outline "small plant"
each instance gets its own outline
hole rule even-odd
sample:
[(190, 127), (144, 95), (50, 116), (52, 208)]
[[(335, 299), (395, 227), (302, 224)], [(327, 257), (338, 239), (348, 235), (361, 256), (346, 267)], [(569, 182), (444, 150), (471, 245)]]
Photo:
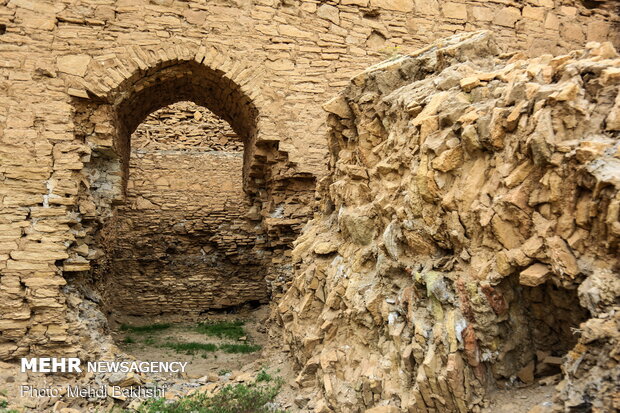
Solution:
[(278, 394), (283, 382), (281, 378), (277, 378), (269, 385), (257, 383), (230, 385), (226, 386), (218, 393), (211, 397), (204, 393), (196, 393), (173, 401), (161, 399), (148, 400), (138, 408), (138, 412), (143, 413), (188, 413), (192, 412), (209, 413), (286, 413), (282, 410), (278, 410), (270, 405)]
[(145, 339), (144, 344), (149, 345), (154, 345), (155, 343), (155, 339), (153, 337), (149, 337)]
[(269, 382), (273, 380), (273, 378), (264, 368), (260, 370), (256, 377), (256, 382)]
[(210, 343), (206, 343), (191, 342), (187, 343), (166, 343), (164, 346), (172, 349), (179, 353), (182, 352), (189, 355), (194, 354), (197, 352), (213, 352), (217, 350), (217, 345)]
[[(3, 399), (1, 400), (0, 401), (0, 413), (19, 413), (19, 411), (15, 409), (7, 409), (7, 408), (9, 404), (8, 400), (4, 399)], [(2, 389), (1, 391), (0, 389), (0, 396), (4, 397), (8, 397), (8, 392), (6, 389)]]
[(247, 385), (230, 385), (226, 386), (212, 398), (211, 402), (213, 407), (212, 410), (206, 410), (210, 413), (251, 413), (284, 412), (281, 410), (275, 410), (267, 404), (272, 402), (278, 394), (282, 384), (282, 379), (279, 379), (271, 385), (260, 385), (255, 383)]
[(136, 342), (131, 336), (127, 336), (123, 339), (123, 343), (128, 344), (132, 344)]
[(218, 375), (223, 376), (229, 373), (231, 373), (231, 370), (229, 369), (223, 369), (218, 372)]
[(133, 326), (122, 324), (120, 328), (123, 331), (130, 331), (136, 333), (151, 333), (160, 331), (165, 330), (171, 327), (171, 324), (167, 323), (163, 323), (161, 324), (154, 324), (142, 326)]
[(237, 340), (246, 335), (243, 328), (244, 322), (240, 320), (231, 322), (221, 321), (223, 322), (204, 323), (198, 324), (195, 331), (212, 336)]
[(245, 354), (255, 352), (261, 349), (261, 345), (241, 344), (221, 344), (220, 349), (227, 353), (240, 353)]

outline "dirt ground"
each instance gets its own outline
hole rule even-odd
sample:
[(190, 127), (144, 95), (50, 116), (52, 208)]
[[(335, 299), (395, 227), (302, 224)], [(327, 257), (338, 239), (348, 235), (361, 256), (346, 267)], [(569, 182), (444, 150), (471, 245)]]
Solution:
[(552, 404), (552, 399), (555, 389), (555, 385), (547, 385), (536, 383), (529, 386), (521, 388), (499, 389), (489, 392), (486, 396), (488, 406), (482, 410), (482, 413), (527, 413), (536, 407), (535, 413), (543, 413), (548, 411)]
[[(227, 321), (244, 321), (244, 329), (246, 333), (246, 340), (240, 341), (206, 335), (195, 330), (196, 323), (186, 323), (172, 324), (170, 328), (150, 333), (140, 333), (129, 331), (116, 330), (112, 333), (117, 344), (123, 351), (141, 361), (173, 361), (188, 362), (186, 372), (189, 378), (199, 378), (208, 374), (216, 374), (237, 370), (260, 359), (261, 351), (244, 354), (230, 354), (218, 349), (214, 352), (198, 351), (190, 355), (164, 346), (169, 343), (208, 343), (217, 345), (246, 343), (252, 345), (260, 345), (262, 349), (268, 345), (268, 338), (265, 330), (260, 328), (259, 320), (262, 310), (258, 311), (241, 315), (215, 315), (204, 318), (203, 322)], [(127, 343), (123, 341), (128, 337), (135, 342)]]
[[(132, 326), (151, 325), (157, 323), (172, 323), (168, 329), (147, 333), (122, 330), (119, 323), (112, 327), (112, 335), (116, 343), (126, 355), (119, 355), (119, 360), (135, 359), (142, 361), (188, 361), (186, 373), (182, 376), (163, 373), (142, 375), (140, 379), (142, 383), (157, 383), (167, 389), (165, 394), (167, 398), (185, 395), (200, 388), (250, 382), (263, 370), (273, 377), (282, 377), (283, 385), (275, 402), (277, 407), (292, 413), (312, 411), (298, 409), (294, 402), (298, 395), (293, 364), (278, 337), (270, 337), (266, 327), (270, 310), (267, 305), (253, 310), (248, 309), (230, 314), (217, 313), (209, 314), (193, 320), (181, 320), (177, 318), (139, 319), (127, 319), (122, 322)], [(51, 376), (43, 373), (19, 373), (19, 363), (0, 363), (0, 403), (4, 404), (8, 400), (8, 408), (23, 412), (57, 412), (63, 407), (70, 407), (80, 412), (107, 412), (114, 406), (137, 407), (140, 402), (129, 404), (109, 399), (100, 400), (68, 399), (64, 397), (20, 397), (20, 385), (30, 385), (37, 388), (52, 385), (59, 388), (80, 383), (94, 385), (108, 380), (109, 373), (106, 377), (79, 376), (59, 374)], [(220, 344), (244, 343), (261, 346), (260, 350), (246, 354), (230, 354), (219, 349), (213, 352), (203, 352), (198, 350), (193, 354), (187, 354), (165, 347), (166, 343), (177, 343), (190, 342)], [(235, 321), (244, 320), (245, 341), (218, 338), (196, 331), (197, 322)], [(125, 342), (127, 337), (131, 337), (130, 343)], [(0, 405), (0, 413), (6, 410)]]
[[(262, 306), (255, 309), (247, 309), (228, 314), (214, 312), (188, 322), (181, 321), (176, 317), (160, 317), (147, 320), (126, 318), (122, 322), (131, 325), (139, 325), (163, 323), (173, 324), (168, 329), (149, 333), (138, 333), (122, 330), (119, 323), (112, 332), (115, 342), (125, 353), (142, 361), (173, 361), (188, 362), (185, 378), (190, 380), (212, 375), (219, 375), (221, 380), (234, 381), (236, 377), (249, 374), (254, 377), (263, 369), (273, 376), (282, 378), (284, 383), (277, 399), (279, 405), (291, 412), (305, 411), (298, 409), (294, 402), (295, 398), (299, 398), (295, 382), (296, 374), (293, 369), (293, 364), (279, 339), (274, 337), (270, 339), (266, 326), (270, 311), (269, 306)], [(193, 354), (187, 354), (165, 347), (165, 343), (182, 343), (194, 342), (219, 345), (224, 344), (243, 343), (262, 346), (259, 351), (246, 354), (228, 353), (218, 349), (214, 352), (205, 352), (197, 351)], [(229, 322), (244, 321), (245, 340), (239, 341), (211, 336), (196, 331), (196, 324), (201, 323), (214, 323), (223, 321)], [(125, 343), (127, 337), (131, 337), (132, 343)]]

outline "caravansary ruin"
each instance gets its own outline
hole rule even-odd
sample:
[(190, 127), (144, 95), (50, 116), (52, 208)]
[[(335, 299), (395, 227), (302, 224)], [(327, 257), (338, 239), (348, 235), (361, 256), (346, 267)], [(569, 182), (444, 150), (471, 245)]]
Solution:
[[(269, 306), (269, 335), (295, 371), (293, 391), (310, 395), (286, 411), (319, 412), (481, 412), (492, 389), (557, 376), (551, 398), (531, 412), (610, 412), (620, 408), (620, 193), (620, 5), (611, 0), (0, 0), (0, 359), (7, 370), (25, 357), (74, 357), (96, 359), (119, 352), (109, 340), (109, 326), (131, 319), (199, 320), (209, 313)], [(24, 406), (25, 411), (63, 411), (52, 401)]]

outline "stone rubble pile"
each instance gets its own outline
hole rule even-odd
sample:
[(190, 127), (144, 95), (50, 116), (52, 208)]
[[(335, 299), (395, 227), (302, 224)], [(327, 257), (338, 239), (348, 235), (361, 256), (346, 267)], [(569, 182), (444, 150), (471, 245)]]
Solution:
[(133, 134), (131, 145), (133, 150), (143, 151), (151, 149), (164, 150), (208, 150), (234, 152), (243, 151), (243, 142), (232, 129), (228, 123), (217, 117), (207, 109), (186, 101), (176, 103), (163, 108), (149, 115), (140, 125)]
[(487, 31), (443, 39), (415, 52), (385, 61), (354, 77), (346, 90), (323, 106), (329, 114), (330, 175), (320, 182), (321, 212), (306, 226), (293, 251), (294, 279), (274, 314), (301, 369), (297, 381), (302, 389), (318, 388), (315, 412), (463, 412), (480, 410), (487, 387), (537, 380), (563, 371), (553, 407), (539, 407), (545, 411), (568, 411), (591, 407), (600, 412), (616, 409), (620, 370), (618, 243), (620, 235), (620, 57), (610, 43), (589, 43), (585, 49), (560, 56), (544, 55), (531, 59), (520, 53), (500, 54), (496, 41)]

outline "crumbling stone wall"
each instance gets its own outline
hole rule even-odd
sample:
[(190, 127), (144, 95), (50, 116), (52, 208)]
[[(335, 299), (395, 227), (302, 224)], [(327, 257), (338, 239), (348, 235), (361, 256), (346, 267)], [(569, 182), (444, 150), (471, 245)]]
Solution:
[(293, 249), (294, 282), (278, 305), (277, 318), (301, 370), (297, 381), (303, 389), (320, 389), (315, 412), (361, 412), (376, 405), (391, 405), (395, 411), (467, 412), (478, 409), (486, 388), (502, 382), (509, 386), (514, 379), (530, 384), (534, 378), (564, 371), (556, 406), (559, 411), (613, 411), (620, 381), (618, 321), (620, 210), (620, 58), (610, 43), (592, 43), (585, 50), (555, 57), (548, 55), (530, 60), (520, 53), (499, 56), (496, 40), (487, 32), (455, 36), (430, 45), (411, 54), (383, 62), (354, 77), (345, 91), (324, 105), (329, 115), (330, 175), (320, 183), (322, 213), (309, 223)]
[(153, 112), (140, 124), (131, 137), (132, 147), (132, 153), (141, 153), (157, 150), (162, 151), (168, 150), (182, 152), (201, 151), (205, 152), (212, 151), (234, 152), (243, 153), (243, 141), (225, 121), (219, 118), (207, 109), (189, 102), (179, 102)]
[(262, 249), (260, 226), (249, 223), (245, 216), (249, 211), (250, 203), (242, 188), (243, 142), (228, 125), (206, 109), (187, 102), (181, 102), (159, 110), (148, 116), (133, 134), (126, 197), (126, 201), (116, 209), (101, 231), (101, 244), (105, 246), (105, 258), (99, 260), (94, 274), (97, 289), (102, 292), (104, 309), (117, 318), (127, 315), (196, 314), (211, 309), (230, 307), (249, 302), (267, 302), (265, 254)]
[(0, 91), (0, 221), (0, 359), (10, 359), (32, 352), (73, 354), (81, 349), (75, 336), (67, 332), (74, 329), (61, 288), (68, 273), (88, 272), (103, 253), (96, 241), (103, 223), (124, 200), (132, 133), (150, 112), (178, 101), (193, 100), (229, 123), (244, 142), (244, 190), (250, 195), (251, 215), (266, 235), (266, 249), (272, 253), (268, 277), (279, 295), (284, 290), (290, 266), (286, 259), (290, 243), (311, 213), (315, 178), (324, 174), (326, 153), (325, 130), (319, 104), (348, 82), (350, 75), (390, 54), (425, 44), (433, 38), (484, 27), (494, 29), (502, 45), (534, 55), (582, 47), (589, 40), (618, 42), (612, 3), (552, 0), (520, 2), (343, 0), (338, 2), (254, 0), (228, 1), (121, 0), (104, 4), (95, 1), (1, 0), (0, 5)]

